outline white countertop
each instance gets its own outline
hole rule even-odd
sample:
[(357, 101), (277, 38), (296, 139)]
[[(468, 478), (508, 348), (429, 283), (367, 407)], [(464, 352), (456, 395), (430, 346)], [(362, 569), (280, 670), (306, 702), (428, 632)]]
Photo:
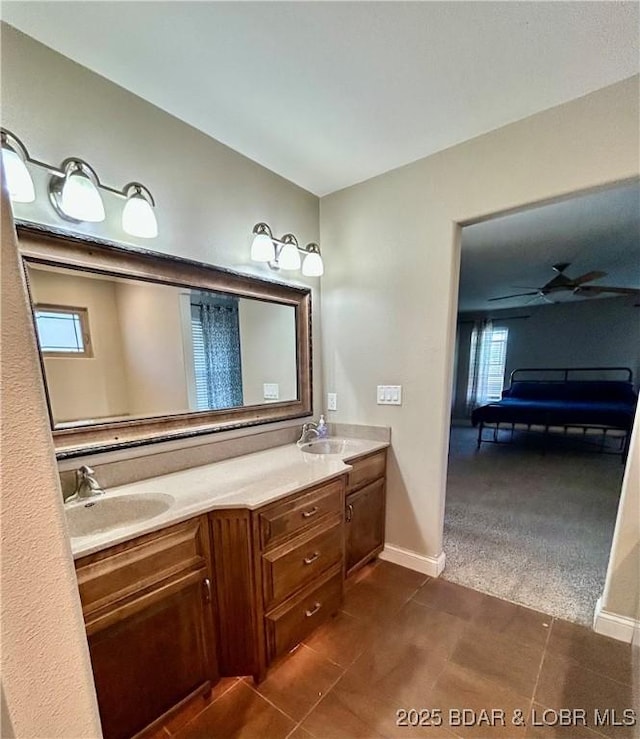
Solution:
[(388, 447), (389, 442), (352, 438), (344, 439), (344, 451), (340, 454), (310, 454), (301, 451), (296, 444), (290, 444), (108, 489), (106, 495), (76, 503), (65, 504), (65, 510), (95, 502), (96, 510), (101, 501), (121, 496), (149, 493), (169, 495), (175, 500), (168, 510), (151, 518), (86, 536), (70, 537), (74, 560), (105, 548), (216, 509), (229, 508), (254, 509), (345, 473), (351, 469), (348, 463), (350, 459)]

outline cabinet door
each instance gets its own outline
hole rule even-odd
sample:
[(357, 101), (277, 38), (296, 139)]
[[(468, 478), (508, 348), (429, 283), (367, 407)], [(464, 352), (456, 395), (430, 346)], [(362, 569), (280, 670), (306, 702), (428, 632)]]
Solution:
[(346, 566), (347, 574), (367, 561), (381, 550), (384, 544), (385, 494), (385, 479), (380, 479), (347, 496), (346, 501)]
[(89, 644), (103, 731), (105, 739), (124, 739), (132, 736), (198, 689), (206, 690), (217, 679), (212, 640), (212, 626), (210, 606), (210, 587), (205, 570), (203, 569), (183, 576), (154, 593), (154, 597), (141, 599), (142, 607), (111, 625), (89, 636)]

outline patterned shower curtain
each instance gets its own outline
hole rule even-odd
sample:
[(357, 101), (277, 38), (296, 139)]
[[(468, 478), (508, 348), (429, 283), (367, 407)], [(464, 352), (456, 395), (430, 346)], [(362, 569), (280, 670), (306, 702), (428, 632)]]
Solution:
[(192, 303), (192, 318), (197, 318), (201, 326), (206, 372), (206, 405), (210, 410), (235, 407), (243, 405), (238, 299), (234, 297), (203, 295), (202, 299)]

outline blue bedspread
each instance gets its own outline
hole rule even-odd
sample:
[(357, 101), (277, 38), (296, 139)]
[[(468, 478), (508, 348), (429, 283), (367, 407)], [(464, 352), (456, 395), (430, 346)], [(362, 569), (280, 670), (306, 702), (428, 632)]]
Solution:
[(611, 426), (629, 431), (632, 426), (637, 402), (637, 398), (631, 383), (614, 381), (587, 382), (569, 381), (552, 383), (538, 382), (515, 382), (509, 389), (504, 391), (502, 400), (475, 409), (472, 414), (472, 422), (475, 427), (479, 423), (518, 423), (557, 426), (575, 425), (584, 426)]

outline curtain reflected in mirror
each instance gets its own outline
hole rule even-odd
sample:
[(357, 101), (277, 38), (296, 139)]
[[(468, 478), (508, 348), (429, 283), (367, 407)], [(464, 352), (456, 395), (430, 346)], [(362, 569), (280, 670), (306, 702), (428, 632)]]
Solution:
[(243, 401), (238, 299), (233, 296), (224, 296), (193, 290), (191, 298), (191, 323), (193, 347), (196, 394), (196, 405), (198, 410), (229, 408), (243, 405)]

